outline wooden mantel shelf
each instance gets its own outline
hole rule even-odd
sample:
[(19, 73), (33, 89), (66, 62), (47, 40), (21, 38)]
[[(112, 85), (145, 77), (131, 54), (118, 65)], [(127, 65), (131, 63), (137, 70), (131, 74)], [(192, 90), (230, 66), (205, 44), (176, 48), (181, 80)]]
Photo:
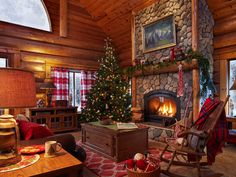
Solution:
[(179, 69), (178, 68), (179, 64), (182, 64), (183, 70), (183, 71), (187, 71), (195, 69), (198, 69), (198, 64), (196, 59), (193, 59), (191, 63), (189, 62), (184, 61), (180, 61), (174, 64), (172, 64), (168, 66), (160, 68), (158, 68), (158, 65), (153, 65), (147, 66), (143, 68), (143, 71), (141, 70), (136, 71), (135, 74), (136, 77), (141, 76), (154, 75), (158, 74), (171, 73), (178, 72)]

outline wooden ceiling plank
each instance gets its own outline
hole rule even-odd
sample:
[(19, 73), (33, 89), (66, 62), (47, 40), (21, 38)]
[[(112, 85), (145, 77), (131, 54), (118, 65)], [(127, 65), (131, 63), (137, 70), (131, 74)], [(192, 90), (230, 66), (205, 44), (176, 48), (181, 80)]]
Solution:
[(135, 12), (135, 13), (153, 4), (154, 3), (160, 1), (158, 0), (146, 0), (146, 1), (142, 3), (134, 8), (133, 7), (133, 12)]
[(110, 2), (104, 3), (104, 5), (96, 9), (94, 9), (92, 13), (94, 18), (97, 19), (100, 17), (102, 17), (107, 16), (106, 9), (111, 8), (109, 7), (114, 7), (114, 2), (115, 4), (116, 0), (113, 1), (113, 0), (108, 1)]
[(120, 24), (125, 22), (126, 24), (130, 24), (126, 22), (130, 22), (130, 21), (132, 14), (128, 12), (129, 13), (123, 14), (121, 14), (117, 16), (115, 14), (112, 18), (108, 19), (109, 18), (102, 20), (98, 21), (97, 23), (100, 27), (104, 27), (109, 26), (113, 23), (113, 24), (117, 23), (115, 24), (119, 23)]
[(84, 8), (85, 7), (88, 11), (88, 8), (95, 2), (100, 0), (80, 0), (80, 2)]
[(113, 5), (106, 9), (105, 12), (109, 15), (112, 11), (113, 13), (114, 9), (117, 9), (118, 10), (124, 7), (124, 6), (127, 2), (127, 0), (117, 0), (115, 1), (114, 1)]
[(82, 5), (79, 0), (69, 0), (69, 4), (76, 6), (81, 7)]
[(103, 5), (107, 3), (107, 0), (100, 0), (96, 1), (93, 3), (88, 7), (87, 8), (88, 12), (90, 12), (93, 16), (93, 11), (98, 8), (102, 7)]

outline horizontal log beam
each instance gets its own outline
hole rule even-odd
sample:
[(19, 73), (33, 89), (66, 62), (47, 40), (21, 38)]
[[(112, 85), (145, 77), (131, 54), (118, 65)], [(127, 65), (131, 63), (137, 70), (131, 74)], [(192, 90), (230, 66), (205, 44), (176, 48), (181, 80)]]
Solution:
[(103, 52), (98, 51), (91, 49), (79, 49), (71, 47), (59, 46), (58, 46), (51, 44), (46, 44), (42, 42), (37, 42), (33, 41), (29, 42), (28, 40), (14, 38), (10, 37), (6, 37), (0, 36), (0, 45), (11, 47), (15, 47), (20, 49), (22, 51), (32, 52), (37, 53), (48, 54), (62, 56), (80, 58), (82, 58), (90, 60), (97, 60), (97, 58), (103, 55)]
[(235, 31), (236, 31), (236, 15), (235, 14), (228, 17), (218, 21), (216, 21), (214, 28), (214, 35), (220, 35), (228, 33)]
[(69, 57), (65, 57), (50, 55), (46, 54), (42, 54), (27, 52), (21, 52), (21, 60), (24, 62), (29, 62), (44, 63), (61, 66), (65, 66), (81, 70), (83, 69), (96, 70), (98, 69), (99, 65), (98, 61), (92, 61), (84, 59), (81, 59)]
[(234, 45), (236, 45), (236, 32), (231, 32), (233, 33), (229, 33), (224, 35), (216, 36), (214, 39), (214, 47), (215, 49), (220, 48), (226, 47)]
[(26, 39), (31, 41), (35, 41), (47, 43), (49, 44), (60, 45), (77, 48), (82, 49), (91, 49), (91, 48), (98, 51), (104, 51), (103, 44), (104, 46), (104, 42), (103, 40), (89, 39), (87, 37), (85, 38), (81, 36), (79, 41), (74, 39), (65, 38), (61, 38), (54, 34), (43, 32), (40, 33), (33, 30), (22, 30), (10, 27), (6, 27), (4, 24), (0, 23), (0, 36), (4, 36), (22, 39)]

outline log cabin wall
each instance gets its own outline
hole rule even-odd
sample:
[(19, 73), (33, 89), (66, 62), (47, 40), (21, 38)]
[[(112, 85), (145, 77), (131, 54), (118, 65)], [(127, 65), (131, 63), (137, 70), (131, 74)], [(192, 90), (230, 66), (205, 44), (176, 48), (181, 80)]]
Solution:
[[(85, 69), (92, 70), (97, 69), (98, 65), (97, 59), (104, 54), (104, 39), (106, 36), (102, 30), (94, 21), (86, 10), (82, 8), (77, 0), (44, 0), (47, 9), (51, 20), (52, 32), (47, 32), (39, 30), (3, 22), (0, 22), (0, 53), (4, 53), (11, 57), (11, 66), (22, 68), (32, 71), (35, 73), (37, 88), (42, 83), (45, 77), (50, 77), (50, 70), (51, 66), (61, 66), (76, 69)], [(60, 23), (60, 2), (64, 1), (67, 3), (67, 22), (66, 37), (61, 37), (60, 34), (61, 30)], [(37, 89), (38, 93), (42, 92), (38, 89)]]
[[(60, 37), (60, 0), (44, 0), (45, 6), (46, 6), (50, 17), (52, 28), (52, 32), (47, 32), (8, 23), (0, 22), (0, 53), (10, 59), (10, 66), (18, 68), (23, 68), (34, 72), (36, 80), (37, 92), (37, 98), (45, 98), (45, 92), (39, 88), (45, 77), (50, 77), (50, 70), (52, 66), (64, 67), (76, 69), (85, 69), (92, 70), (97, 69), (98, 65), (97, 59), (104, 54), (104, 39), (106, 36), (100, 27), (98, 27), (87, 11), (81, 7), (77, 0), (67, 0), (67, 37)], [(24, 109), (16, 109), (11, 113), (15, 115), (24, 112)]]
[(137, 12), (142, 9), (160, 0), (145, 0), (147, 1), (141, 0), (96, 0), (98, 1), (90, 0), (80, 0), (81, 4), (86, 8), (96, 22), (103, 30), (113, 41), (115, 45), (119, 55), (119, 61), (121, 66), (127, 66), (132, 65), (132, 47), (131, 42), (132, 34), (131, 36), (132, 16), (132, 12)]
[(231, 59), (235, 59), (236, 57), (236, 17), (235, 13), (236, 9), (236, 1), (213, 0), (207, 0), (207, 2), (212, 13), (215, 21), (214, 32), (214, 74), (213, 76), (215, 85), (217, 86), (217, 90), (220, 92), (220, 96), (223, 101), (225, 99), (227, 94), (228, 94), (228, 61)]

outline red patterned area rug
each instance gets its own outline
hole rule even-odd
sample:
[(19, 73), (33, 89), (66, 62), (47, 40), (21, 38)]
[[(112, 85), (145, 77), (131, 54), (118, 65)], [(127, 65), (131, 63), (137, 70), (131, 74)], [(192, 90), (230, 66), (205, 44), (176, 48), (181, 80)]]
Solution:
[[(86, 152), (87, 155), (86, 160), (84, 163), (85, 166), (97, 175), (101, 177), (122, 177), (126, 175), (127, 175), (126, 169), (124, 167), (124, 161), (122, 162), (117, 163), (101, 155), (94, 152), (88, 148), (82, 146), (81, 142), (78, 142), (78, 144), (84, 148)], [(162, 150), (161, 150), (157, 148), (149, 148), (148, 152), (154, 157), (158, 159), (159, 159)], [(166, 158), (171, 158), (171, 153), (168, 153), (164, 154), (165, 159)]]

